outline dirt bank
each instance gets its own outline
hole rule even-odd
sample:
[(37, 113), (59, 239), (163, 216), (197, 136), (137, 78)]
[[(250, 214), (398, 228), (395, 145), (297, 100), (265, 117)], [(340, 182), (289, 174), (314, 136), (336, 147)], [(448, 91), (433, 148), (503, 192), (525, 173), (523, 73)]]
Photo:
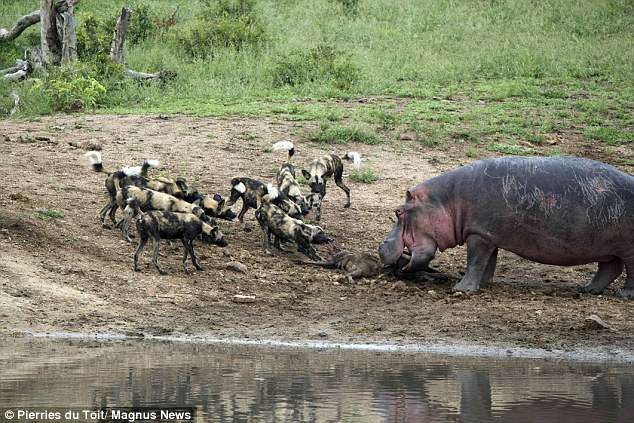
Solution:
[[(590, 279), (595, 266), (565, 268), (537, 265), (503, 252), (494, 282), (479, 295), (454, 297), (449, 287), (459, 279), (466, 263), (463, 247), (440, 254), (434, 265), (450, 277), (446, 285), (424, 281), (402, 284), (387, 276), (350, 284), (339, 279), (339, 273), (294, 265), (295, 254), (262, 251), (260, 233), (250, 211), (247, 221), (254, 230), (244, 233), (236, 223), (224, 223), (221, 228), (231, 241), (227, 249), (199, 245), (197, 250), (205, 270), (186, 277), (181, 270), (181, 245), (162, 246), (162, 262), (169, 275), (160, 277), (150, 265), (147, 253), (140, 273), (133, 273), (131, 255), (135, 246), (125, 243), (117, 232), (101, 228), (97, 214), (105, 202), (104, 177), (87, 169), (82, 160), (84, 142), (102, 143), (105, 168), (136, 165), (145, 157), (160, 159), (170, 175), (183, 175), (203, 191), (228, 194), (229, 179), (240, 174), (271, 181), (284, 156), (269, 151), (272, 142), (287, 138), (298, 140), (297, 164), (306, 163), (322, 152), (317, 146), (301, 141), (301, 134), (311, 124), (262, 119), (201, 119), (186, 117), (161, 118), (154, 116), (70, 116), (28, 121), (3, 121), (0, 137), (0, 165), (4, 187), (0, 192), (0, 334), (54, 331), (177, 334), (285, 339), (316, 339), (364, 342), (385, 341), (409, 343), (442, 341), (568, 349), (584, 347), (627, 348), (634, 346), (634, 304), (614, 297), (622, 280), (602, 296), (577, 295), (575, 286)], [(342, 247), (373, 252), (390, 227), (391, 209), (401, 201), (405, 189), (442, 171), (470, 161), (461, 151), (439, 151), (405, 140), (398, 146), (348, 145), (335, 151), (359, 150), (369, 165), (383, 177), (370, 186), (348, 181), (352, 191), (352, 208), (343, 210), (344, 194), (333, 185), (325, 201), (322, 224)], [(585, 329), (584, 317), (597, 313), (613, 330)], [(237, 260), (249, 267), (246, 275), (224, 269), (228, 260)], [(254, 304), (235, 304), (231, 298), (236, 294), (256, 295)], [(561, 148), (567, 152), (588, 151), (564, 140)], [(36, 211), (43, 208), (63, 212), (63, 218)]]

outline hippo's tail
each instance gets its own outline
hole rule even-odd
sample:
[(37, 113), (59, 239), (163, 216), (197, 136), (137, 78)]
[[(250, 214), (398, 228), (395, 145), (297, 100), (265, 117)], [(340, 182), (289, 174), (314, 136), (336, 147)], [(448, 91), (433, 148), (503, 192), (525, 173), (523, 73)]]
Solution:
[(275, 143), (272, 147), (272, 151), (287, 151), (289, 160), (290, 160), (295, 153), (294, 144), (290, 141), (283, 140)]
[(353, 166), (358, 169), (361, 165), (361, 157), (360, 153), (353, 151), (347, 153), (343, 158), (353, 163)]

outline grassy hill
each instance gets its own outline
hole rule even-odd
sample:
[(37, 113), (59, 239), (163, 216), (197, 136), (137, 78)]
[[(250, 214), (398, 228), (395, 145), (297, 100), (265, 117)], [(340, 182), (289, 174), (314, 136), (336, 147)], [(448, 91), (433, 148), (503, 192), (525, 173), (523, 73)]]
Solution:
[[(550, 1), (325, 0), (111, 1), (82, 0), (77, 9), (82, 64), (14, 87), (0, 85), (0, 91), (18, 90), (24, 100), (22, 115), (46, 114), (76, 106), (80, 109), (112, 113), (146, 112), (183, 113), (209, 116), (277, 114), (292, 120), (322, 121), (323, 131), (337, 132), (339, 124), (376, 131), (395, 129), (415, 132), (430, 146), (450, 138), (482, 145), (500, 153), (530, 153), (532, 146), (515, 142), (520, 140), (539, 147), (557, 134), (574, 133), (580, 137), (617, 146), (634, 142), (634, 3), (628, 0)], [(127, 3), (135, 9), (127, 47), (128, 66), (139, 71), (175, 70), (178, 78), (165, 84), (133, 82), (125, 79), (103, 59), (118, 11)], [(26, 46), (37, 44), (39, 27), (34, 26), (10, 45), (0, 46), (0, 67), (8, 67)], [(37, 8), (40, 2), (0, 0), (0, 27), (9, 27), (19, 16)], [(348, 108), (339, 100), (353, 100), (371, 98), (363, 107)]]

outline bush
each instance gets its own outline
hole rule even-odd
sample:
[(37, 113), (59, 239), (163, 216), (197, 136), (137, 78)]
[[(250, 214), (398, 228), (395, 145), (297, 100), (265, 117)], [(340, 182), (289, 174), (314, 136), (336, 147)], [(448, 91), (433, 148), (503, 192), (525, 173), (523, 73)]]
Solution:
[(296, 50), (287, 55), (283, 55), (274, 66), (272, 76), (274, 86), (281, 86), (286, 85), (295, 86), (310, 82), (323, 81), (330, 82), (335, 87), (343, 91), (349, 90), (360, 78), (360, 71), (357, 65), (351, 61), (350, 57), (331, 45), (327, 44), (322, 44), (310, 50)]
[(213, 56), (213, 50), (219, 48), (230, 48), (238, 51), (249, 45), (257, 47), (266, 42), (266, 34), (264, 26), (257, 17), (254, 10), (255, 0), (226, 0), (214, 1), (206, 0), (202, 8), (197, 21), (177, 36), (178, 43), (188, 57), (205, 59)]
[(91, 61), (100, 58), (108, 57), (110, 49), (110, 45), (112, 40), (112, 34), (116, 21), (114, 17), (107, 19), (99, 19), (93, 13), (88, 12), (79, 14), (78, 19), (79, 24), (77, 30), (77, 51), (79, 59)]
[(158, 19), (157, 15), (152, 11), (149, 5), (142, 3), (136, 5), (133, 10), (129, 27), (126, 36), (126, 41), (132, 44), (137, 44), (145, 40), (154, 35), (157, 29), (156, 23)]
[(38, 81), (31, 89), (33, 91), (40, 91), (43, 95), (50, 103), (53, 110), (58, 111), (72, 112), (95, 107), (103, 98), (106, 92), (106, 88), (90, 74), (90, 69), (84, 65), (69, 65), (61, 67), (50, 74), (46, 79)]

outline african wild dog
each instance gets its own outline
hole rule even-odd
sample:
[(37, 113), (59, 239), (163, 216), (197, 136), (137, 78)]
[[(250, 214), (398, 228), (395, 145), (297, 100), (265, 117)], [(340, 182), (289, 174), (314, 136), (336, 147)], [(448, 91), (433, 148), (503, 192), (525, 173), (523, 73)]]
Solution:
[(262, 203), (263, 196), (268, 195), (270, 201), (280, 207), (288, 214), (292, 217), (299, 218), (303, 216), (301, 209), (292, 201), (271, 184), (265, 184), (257, 180), (246, 177), (236, 177), (231, 180), (231, 192), (230, 197), (226, 204), (227, 209), (236, 203), (238, 199), (242, 199), (242, 208), (237, 217), (242, 225), (244, 216), (250, 208), (257, 209)]
[[(120, 187), (118, 178), (114, 180), (117, 191), (116, 197), (118, 205), (123, 208), (130, 199), (135, 199), (140, 210), (145, 211), (156, 210), (185, 213), (191, 213), (207, 223), (214, 225), (216, 224), (215, 220), (205, 212), (200, 203), (193, 204), (164, 193), (132, 186)], [(133, 215), (126, 213), (120, 228), (126, 240), (132, 242), (128, 232)], [(223, 206), (220, 202), (215, 202), (213, 198), (205, 198), (209, 206), (215, 203), (211, 209), (218, 210)]]
[(332, 241), (320, 227), (307, 224), (298, 219), (293, 218), (287, 215), (282, 209), (268, 201), (268, 196), (264, 196), (261, 207), (256, 210), (256, 217), (263, 232), (263, 246), (266, 249), (270, 243), (270, 237), (274, 234), (274, 246), (281, 250), (280, 241), (296, 241), (298, 252), (302, 253), (314, 260), (322, 261), (317, 252), (311, 244), (318, 244), (327, 243)]
[(308, 215), (309, 209), (308, 202), (302, 194), (300, 186), (296, 179), (295, 167), (290, 162), (291, 159), (295, 152), (294, 145), (291, 141), (279, 141), (272, 146), (273, 151), (279, 151), (281, 150), (288, 151), (288, 162), (280, 166), (276, 176), (278, 189), (300, 207), (303, 216)]
[(193, 264), (197, 270), (203, 270), (197, 260), (193, 245), (193, 241), (201, 235), (203, 242), (224, 247), (229, 245), (217, 226), (204, 222), (192, 213), (182, 213), (163, 211), (155, 211), (143, 212), (136, 198), (130, 198), (126, 207), (126, 214), (137, 214), (136, 226), (139, 237), (139, 243), (134, 254), (134, 270), (139, 272), (138, 260), (148, 240), (152, 239), (154, 246), (153, 263), (160, 274), (165, 274), (158, 264), (159, 248), (161, 239), (173, 240), (180, 239), (184, 246), (183, 266), (185, 273), (189, 273), (187, 266), (187, 259), (189, 255)]
[(353, 282), (354, 278), (363, 277), (372, 277), (377, 276), (383, 271), (383, 266), (378, 257), (368, 253), (356, 253), (344, 250), (340, 250), (334, 245), (329, 250), (329, 258), (322, 261), (309, 261), (303, 260), (299, 263), (319, 266), (327, 268), (340, 269), (345, 272), (345, 276), (349, 282)]
[[(326, 194), (326, 182), (330, 177), (334, 177), (335, 183), (339, 187), (346, 193), (347, 201), (344, 207), (347, 208), (350, 206), (350, 190), (343, 182), (342, 178), (343, 174), (343, 166), (341, 158), (334, 154), (327, 154), (318, 159), (314, 160), (310, 165), (308, 170), (302, 170), (303, 175), (311, 189), (311, 193), (309, 202), (311, 207), (316, 207), (316, 214), (315, 218), (318, 222), (321, 217), (321, 208), (323, 199)], [(361, 163), (361, 157), (359, 153), (355, 152), (349, 152), (342, 157), (352, 162), (357, 169)]]
[(111, 228), (106, 223), (106, 218), (107, 214), (114, 225), (116, 225), (115, 215), (119, 206), (116, 201), (116, 190), (114, 182), (115, 178), (119, 179), (121, 187), (131, 185), (141, 187), (147, 186), (147, 175), (150, 168), (159, 166), (158, 160), (145, 160), (142, 166), (128, 167), (115, 171), (108, 171), (104, 169), (102, 159), (101, 153), (97, 151), (90, 151), (85, 154), (86, 158), (94, 171), (99, 173), (103, 173), (107, 175), (105, 182), (106, 189), (110, 198), (108, 203), (100, 212), (100, 219), (104, 228)]

